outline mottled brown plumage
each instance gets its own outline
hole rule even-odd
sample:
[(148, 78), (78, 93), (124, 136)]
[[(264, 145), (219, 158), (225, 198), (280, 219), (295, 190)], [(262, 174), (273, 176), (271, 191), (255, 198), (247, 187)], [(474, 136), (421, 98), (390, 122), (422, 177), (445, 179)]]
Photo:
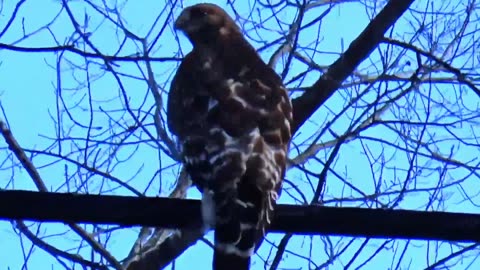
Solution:
[(290, 126), (292, 119), (292, 107), (286, 91), (279, 76), (263, 62), (255, 50), (244, 38), (239, 28), (223, 9), (213, 4), (198, 4), (185, 9), (175, 22), (175, 27), (184, 32), (193, 45), (193, 49), (183, 60), (173, 80), (169, 94), (167, 111), (169, 128), (178, 138), (184, 163), (194, 183), (203, 194), (202, 209), (204, 224), (215, 227), (215, 248), (213, 268), (218, 270), (223, 269), (247, 269), (257, 241), (263, 237), (266, 228), (271, 222), (271, 214), (280, 191), (286, 163), (286, 155), (290, 138)]

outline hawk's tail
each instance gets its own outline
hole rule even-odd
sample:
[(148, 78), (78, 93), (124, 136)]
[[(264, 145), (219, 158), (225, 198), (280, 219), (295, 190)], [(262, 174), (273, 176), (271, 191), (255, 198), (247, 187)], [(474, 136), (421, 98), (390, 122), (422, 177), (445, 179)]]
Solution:
[(249, 229), (241, 231), (241, 240), (237, 243), (225, 243), (220, 240), (226, 233), (222, 229), (223, 226), (219, 226), (221, 230), (215, 229), (215, 249), (213, 259), (213, 270), (248, 270), (250, 266), (251, 257), (253, 253), (255, 241), (254, 239), (256, 234), (257, 234), (256, 229)]
[(238, 196), (231, 196), (227, 198), (215, 198), (217, 215), (215, 234), (215, 248), (213, 262), (213, 270), (225, 270), (229, 269), (236, 270), (249, 270), (250, 260), (256, 249), (256, 244), (260, 243), (265, 233), (265, 229), (270, 223), (273, 210), (274, 199), (270, 196), (261, 194), (257, 188), (258, 194), (254, 191), (244, 193), (239, 190)]

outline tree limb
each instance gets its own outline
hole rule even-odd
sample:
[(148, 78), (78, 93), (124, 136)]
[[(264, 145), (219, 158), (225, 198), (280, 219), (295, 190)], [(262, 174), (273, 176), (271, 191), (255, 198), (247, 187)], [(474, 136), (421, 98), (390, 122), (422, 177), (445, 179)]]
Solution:
[[(354, 237), (387, 238), (459, 241), (480, 241), (480, 214), (474, 214), (381, 209), (372, 209), (349, 207), (327, 207), (315, 205), (278, 205), (272, 226), (268, 231), (306, 235), (312, 234), (339, 235)], [(20, 219), (40, 221), (106, 224), (119, 224), (125, 226), (148, 226), (174, 229), (183, 228), (201, 228), (201, 219), (200, 200), (142, 197), (117, 196), (21, 191), (15, 191), (0, 191), (0, 219)]]
[(368, 25), (365, 29), (350, 45), (346, 52), (330, 66), (327, 72), (322, 75), (320, 79), (301, 96), (293, 100), (294, 123), (292, 127), (293, 133), (333, 94), (341, 84), (355, 69), (378, 45), (383, 40), (385, 32), (398, 20), (414, 1), (412, 0), (391, 0), (384, 8)]

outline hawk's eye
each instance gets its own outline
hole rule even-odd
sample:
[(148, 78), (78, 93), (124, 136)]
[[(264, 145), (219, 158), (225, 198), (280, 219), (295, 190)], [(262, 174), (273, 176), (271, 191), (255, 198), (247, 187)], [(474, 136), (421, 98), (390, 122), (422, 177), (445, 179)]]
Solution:
[(209, 14), (205, 11), (200, 9), (194, 9), (192, 10), (191, 11), (190, 16), (197, 19), (202, 18), (208, 15)]

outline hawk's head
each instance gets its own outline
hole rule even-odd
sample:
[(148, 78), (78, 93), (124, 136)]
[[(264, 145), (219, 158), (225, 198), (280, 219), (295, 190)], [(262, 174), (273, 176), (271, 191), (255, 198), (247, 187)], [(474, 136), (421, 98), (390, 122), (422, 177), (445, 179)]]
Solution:
[(242, 33), (231, 17), (222, 9), (216, 5), (212, 4), (198, 4), (185, 8), (175, 22), (175, 28), (184, 32), (191, 42), (195, 44), (203, 40), (206, 41), (212, 41), (218, 37), (225, 36), (235, 33)]

